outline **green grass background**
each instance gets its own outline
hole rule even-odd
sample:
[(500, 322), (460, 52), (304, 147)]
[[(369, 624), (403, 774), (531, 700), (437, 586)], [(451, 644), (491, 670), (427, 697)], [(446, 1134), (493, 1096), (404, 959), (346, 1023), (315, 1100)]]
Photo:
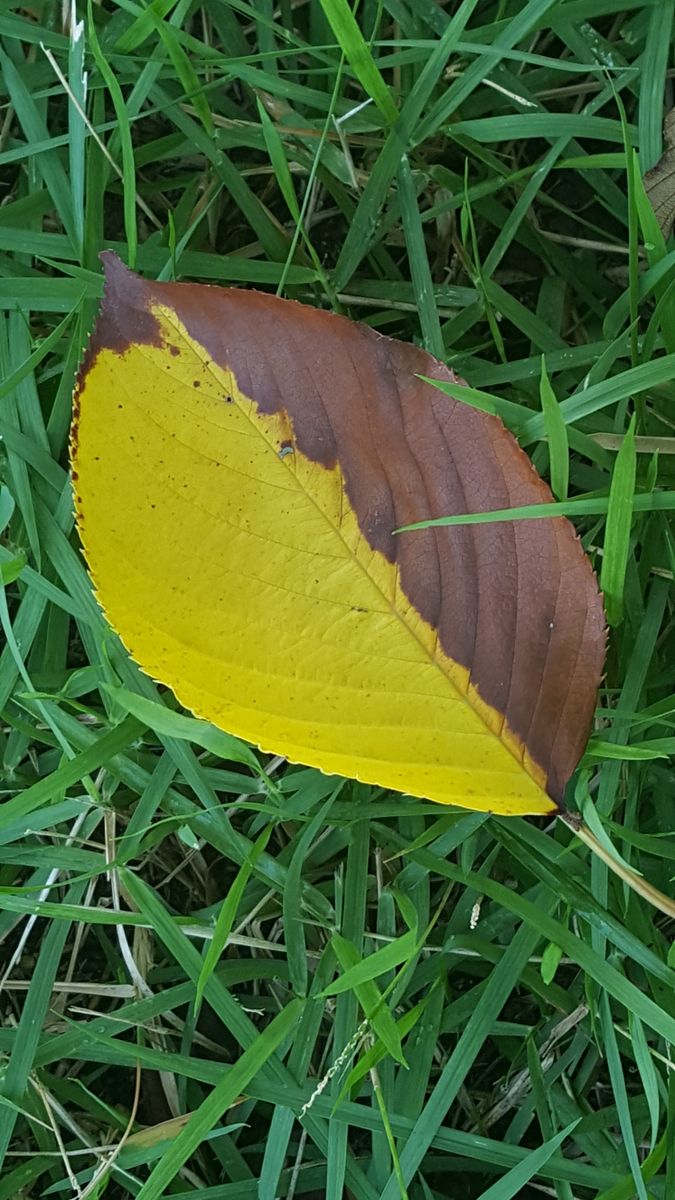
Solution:
[(0, 7), (0, 528), (0, 760), (0, 1200), (43, 1196), (394, 1200), (536, 1200), (671, 1200), (675, 1195), (675, 977), (671, 922), (633, 894), (562, 825), (455, 812), (248, 754), (186, 717), (128, 661), (95, 605), (74, 535), (66, 450), (73, 379), (102, 288), (98, 252), (108, 246), (149, 276), (261, 287), (346, 313), (388, 334), (423, 343), (471, 382), (467, 400), (499, 412), (569, 509), (604, 587), (612, 636), (594, 739), (568, 800), (638, 873), (669, 893), (675, 856), (673, 562), (675, 375), (675, 248), (656, 222), (641, 180), (662, 154), (662, 121), (673, 100), (673, 6), (669, 0), (360, 0), (355, 18), (346, 0), (111, 0), (87, 7), (38, 0)]

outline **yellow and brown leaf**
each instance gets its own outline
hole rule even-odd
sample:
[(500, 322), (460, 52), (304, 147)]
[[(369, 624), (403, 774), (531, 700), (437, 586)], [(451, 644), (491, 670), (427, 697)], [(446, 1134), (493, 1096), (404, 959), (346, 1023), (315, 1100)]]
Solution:
[(254, 291), (144, 281), (107, 253), (105, 300), (80, 374), (72, 434), (72, 460), (78, 527), (98, 599), (132, 655), (149, 675), (171, 686), (185, 707), (263, 748), (322, 769), (443, 802), (510, 814), (554, 811), (588, 738), (604, 656), (604, 615), (594, 575), (571, 525), (563, 518), (429, 529), (396, 535), (395, 528), (428, 518), (551, 501), (550, 492), (501, 421), (447, 397), (417, 376), (457, 382), (451, 371), (421, 350), (338, 316)]

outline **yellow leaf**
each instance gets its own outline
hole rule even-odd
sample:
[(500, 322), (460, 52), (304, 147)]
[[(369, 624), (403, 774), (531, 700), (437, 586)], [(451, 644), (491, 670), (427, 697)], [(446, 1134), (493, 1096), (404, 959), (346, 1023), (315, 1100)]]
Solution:
[(433, 800), (503, 813), (553, 812), (587, 741), (604, 654), (604, 618), (595, 578), (570, 524), (561, 519), (429, 529), (394, 535), (401, 525), (444, 515), (550, 501), (550, 492), (500, 420), (448, 398), (417, 376), (458, 382), (449, 370), (422, 351), (331, 314), (253, 291), (144, 281), (107, 254), (105, 300), (80, 376), (72, 433), (72, 460), (78, 527), (99, 601), (130, 652), (148, 674), (173, 688), (183, 706), (227, 731), (298, 762)]

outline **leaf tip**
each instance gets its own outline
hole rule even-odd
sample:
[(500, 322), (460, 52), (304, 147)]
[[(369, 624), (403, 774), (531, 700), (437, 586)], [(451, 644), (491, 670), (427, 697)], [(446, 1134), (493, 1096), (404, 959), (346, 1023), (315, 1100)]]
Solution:
[(104, 268), (103, 296), (97, 319), (84, 352), (77, 378), (75, 396), (76, 401), (86, 378), (101, 351), (106, 349), (122, 356), (132, 344), (161, 345), (161, 339), (158, 322), (151, 309), (152, 285), (129, 269), (113, 250), (103, 250), (99, 256)]
[(104, 250), (99, 256), (104, 268), (104, 287), (102, 305), (92, 339), (92, 345), (98, 341), (101, 348), (105, 347), (119, 353), (124, 353), (132, 342), (158, 345), (161, 341), (157, 319), (150, 310), (150, 302), (152, 285), (129, 269), (113, 250)]
[(106, 294), (110, 288), (117, 289), (120, 283), (128, 284), (132, 279), (137, 278), (134, 274), (123, 262), (115, 250), (107, 249), (100, 252), (99, 257), (104, 269), (105, 286)]

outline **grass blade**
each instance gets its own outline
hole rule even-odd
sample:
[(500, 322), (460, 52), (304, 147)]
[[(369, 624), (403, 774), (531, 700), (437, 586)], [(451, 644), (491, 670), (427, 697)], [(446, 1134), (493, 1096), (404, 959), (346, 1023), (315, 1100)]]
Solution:
[(231, 1068), (194, 1113), (163, 1155), (138, 1193), (138, 1200), (159, 1200), (180, 1169), (254, 1077), (288, 1037), (300, 1018), (304, 1002), (296, 998), (290, 1002), (261, 1033), (252, 1046), (245, 1050), (236, 1064)]
[(557, 399), (548, 377), (544, 356), (541, 358), (540, 398), (542, 411), (547, 431), (551, 481), (551, 488), (555, 497), (560, 501), (567, 500), (569, 479), (569, 446), (566, 425), (562, 417)]
[(623, 598), (629, 552), (636, 476), (635, 421), (633, 417), (616, 459), (610, 488), (600, 580), (600, 585), (604, 594), (608, 622), (613, 626), (619, 625), (623, 617)]
[(324, 12), (346, 58), (366, 92), (381, 112), (387, 123), (393, 123), (399, 114), (389, 89), (376, 66), (370, 49), (346, 0), (320, 0)]

